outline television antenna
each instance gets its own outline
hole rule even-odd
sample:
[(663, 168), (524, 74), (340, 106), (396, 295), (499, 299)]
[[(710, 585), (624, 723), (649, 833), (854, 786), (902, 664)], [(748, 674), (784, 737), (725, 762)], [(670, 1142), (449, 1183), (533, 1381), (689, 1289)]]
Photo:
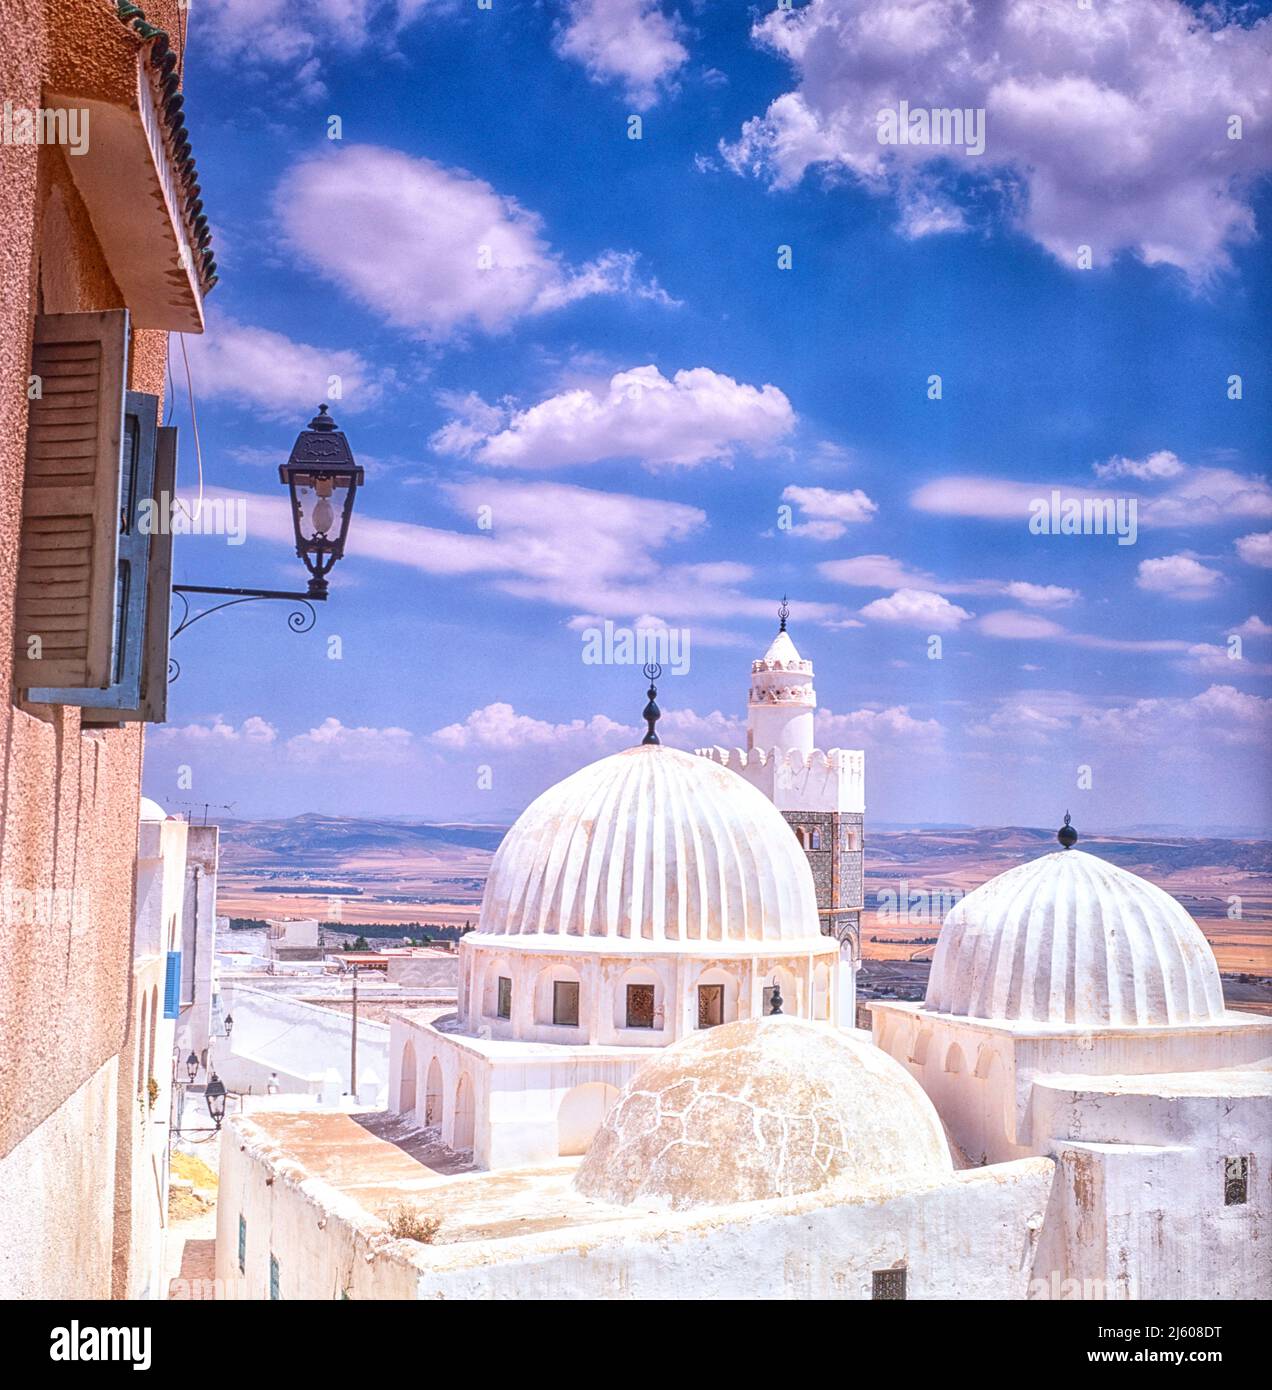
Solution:
[(208, 813), (210, 809), (233, 811), (237, 803), (214, 803), (206, 802), (202, 803), (185, 801), (177, 804), (188, 809), (187, 819), (192, 825), (194, 821), (194, 812), (202, 805), (202, 819), (201, 824), (205, 827), (208, 823)]

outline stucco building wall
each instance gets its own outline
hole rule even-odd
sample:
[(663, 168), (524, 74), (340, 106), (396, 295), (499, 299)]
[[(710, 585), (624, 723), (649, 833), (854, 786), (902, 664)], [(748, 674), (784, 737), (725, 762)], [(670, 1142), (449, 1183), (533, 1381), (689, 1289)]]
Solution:
[[(24, 1193), (22, 1203), (6, 1203), (5, 1220), (23, 1227), (21, 1241), (7, 1241), (0, 1296), (27, 1290), (84, 1297), (110, 1294), (116, 1072), (120, 1089), (134, 1086), (126, 1048), (134, 1006), (131, 962), (133, 864), (142, 759), (141, 727), (84, 732), (78, 708), (18, 708), (12, 683), (15, 598), (24, 478), (31, 351), (35, 314), (124, 307), (60, 147), (1, 144), (0, 154), (0, 432), (0, 494), (11, 502), (0, 510), (0, 949), (7, 964), (0, 986), (0, 1149), (8, 1181), (2, 1191)], [(0, 92), (15, 105), (38, 109), (53, 92), (114, 101), (135, 88), (136, 37), (119, 22), (115, 5), (100, 0), (0, 0)], [(137, 332), (130, 347), (129, 388), (163, 396), (165, 333)], [(160, 0), (146, 7), (153, 21), (176, 28), (176, 0)]]
[[(946, 1182), (880, 1199), (848, 1198), (828, 1192), (664, 1215), (610, 1208), (590, 1220), (583, 1210), (565, 1227), (519, 1236), (504, 1230), (493, 1239), (460, 1239), (429, 1244), (390, 1238), (384, 1222), (295, 1160), (269, 1139), (267, 1116), (228, 1119), (220, 1163), (216, 1272), (228, 1297), (269, 1298), (270, 1255), (277, 1261), (281, 1298), (468, 1298), (547, 1299), (682, 1298), (871, 1298), (873, 1271), (906, 1266), (909, 1298), (1020, 1299), (1028, 1295), (1036, 1237), (1049, 1196), (1054, 1165), (1046, 1158), (955, 1174)], [(449, 1191), (480, 1203), (485, 1188), (496, 1210), (510, 1175), (470, 1175), (419, 1190), (415, 1204), (446, 1219)], [(246, 1226), (244, 1271), (237, 1264), (239, 1217)], [(523, 1180), (531, 1188), (546, 1175), (530, 1169)]]

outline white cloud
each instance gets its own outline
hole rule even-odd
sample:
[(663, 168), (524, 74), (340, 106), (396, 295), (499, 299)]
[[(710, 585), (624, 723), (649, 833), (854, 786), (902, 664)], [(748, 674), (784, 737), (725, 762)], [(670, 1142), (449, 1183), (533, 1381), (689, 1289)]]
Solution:
[(1114, 742), (1162, 742), (1169, 736), (1172, 742), (1212, 741), (1227, 744), (1265, 744), (1272, 732), (1272, 699), (1244, 693), (1232, 686), (1216, 684), (1192, 698), (1145, 698), (1123, 705), (1084, 714), (1080, 722), (1083, 732), (1103, 736)]
[(930, 632), (943, 632), (957, 630), (961, 623), (971, 618), (972, 614), (932, 591), (903, 588), (898, 590), (888, 597), (876, 599), (859, 610), (860, 616), (867, 619), (920, 628)]
[[(211, 313), (204, 335), (188, 335), (185, 340), (196, 398), (223, 398), (251, 407), (268, 417), (294, 423), (315, 413), (318, 402), (331, 400), (333, 415), (355, 414), (377, 404), (394, 375), (390, 370), (377, 371), (355, 351), (323, 348), (294, 342), (279, 332), (240, 323), (228, 315)], [(340, 397), (332, 401), (331, 378), (339, 377)]]
[(470, 713), (465, 720), (439, 729), (431, 737), (438, 743), (455, 750), (475, 748), (495, 750), (514, 750), (528, 747), (565, 744), (597, 750), (611, 751), (625, 745), (631, 733), (629, 728), (599, 714), (586, 721), (579, 719), (557, 724), (520, 714), (507, 702), (494, 702)]
[(1255, 533), (1244, 536), (1236, 540), (1235, 545), (1238, 556), (1245, 563), (1264, 568), (1272, 568), (1272, 531), (1260, 533)]
[(1058, 585), (1040, 585), (1023, 581), (1010, 581), (1002, 587), (1001, 592), (1006, 596), (1034, 607), (1054, 608), (1071, 604), (1077, 596), (1077, 591)]
[(678, 38), (679, 22), (663, 13), (657, 0), (570, 0), (565, 23), (558, 33), (555, 45), (560, 56), (581, 63), (593, 82), (620, 82), (631, 105), (640, 112), (653, 106), (675, 72), (688, 60), (688, 52)]
[(1025, 581), (1005, 581), (986, 579), (963, 581), (940, 579), (929, 573), (912, 569), (902, 560), (884, 555), (864, 555), (821, 563), (817, 568), (825, 578), (857, 587), (900, 588), (962, 594), (997, 594), (1037, 607), (1053, 608), (1070, 604), (1079, 596), (1078, 591), (1057, 585), (1040, 585)]
[(910, 713), (908, 706), (894, 706), (881, 709), (864, 708), (838, 715), (829, 709), (819, 709), (815, 716), (817, 742), (820, 747), (864, 748), (868, 753), (903, 753), (928, 748), (941, 742), (944, 731), (938, 720), (918, 718)]
[(261, 717), (251, 715), (237, 724), (218, 714), (183, 725), (171, 724), (159, 725), (148, 731), (148, 743), (159, 743), (210, 745), (244, 745), (258, 747), (271, 745), (277, 738), (277, 728)]
[(1140, 460), (1133, 459), (1123, 456), (1112, 456), (1107, 462), (1093, 464), (1093, 470), (1100, 479), (1130, 477), (1142, 480), (1155, 480), (1176, 477), (1186, 472), (1186, 467), (1172, 451), (1162, 450), (1153, 453)]
[[(438, 497), (461, 518), (462, 529), (446, 529), (355, 514), (347, 545), (347, 556), (409, 567), (437, 576), (479, 576), (516, 597), (621, 621), (655, 611), (669, 622), (710, 625), (721, 617), (772, 620), (773, 597), (751, 597), (741, 586), (753, 578), (751, 568), (736, 562), (676, 563), (664, 551), (699, 534), (706, 527), (706, 514), (700, 509), (676, 503), (549, 482), (517, 482), (501, 477), (437, 485)], [(248, 538), (294, 548), (291, 520), (285, 498), (207, 488), (206, 497), (245, 499)], [(818, 622), (838, 615), (831, 605), (802, 601), (794, 607), (797, 621)], [(479, 510), (490, 508), (491, 530), (477, 530)]]
[(805, 519), (789, 527), (790, 534), (804, 535), (816, 540), (833, 540), (843, 536), (849, 524), (868, 522), (873, 519), (878, 510), (878, 505), (861, 490), (839, 491), (818, 487), (791, 485), (786, 487), (781, 495), (783, 501), (796, 503)]
[(1233, 629), (1235, 633), (1245, 636), (1267, 636), (1272, 635), (1272, 625), (1265, 622), (1257, 615), (1252, 615), (1239, 626)]
[(767, 453), (794, 427), (796, 416), (785, 394), (774, 385), (751, 386), (704, 367), (677, 371), (670, 380), (651, 364), (615, 373), (601, 389), (576, 388), (562, 392), (509, 416), (504, 427), (483, 435), (470, 414), (442, 427), (432, 438), (432, 447), (440, 452), (467, 453), (486, 466), (545, 469), (594, 463), (606, 459), (636, 458), (651, 468), (732, 461), (738, 450)]
[(979, 621), (979, 628), (985, 635), (998, 638), (1021, 640), (1050, 639), (1067, 635), (1065, 629), (1055, 622), (1034, 614), (1005, 610), (984, 615)]
[(273, 83), (292, 82), (304, 98), (317, 99), (327, 92), (322, 77), (322, 59), (329, 53), (359, 53), (374, 41), (382, 49), (396, 31), (426, 11), (437, 0), (199, 0), (197, 21), (201, 55), (214, 65), (269, 77)]
[[(771, 9), (752, 30), (757, 41), (791, 62), (798, 84), (743, 126), (738, 141), (720, 148), (733, 169), (762, 176), (778, 187), (792, 187), (813, 167), (899, 201), (901, 231), (910, 237), (954, 229), (985, 196), (1065, 266), (1076, 266), (1079, 246), (1091, 246), (1097, 266), (1130, 249), (1146, 263), (1176, 265), (1197, 282), (1230, 263), (1230, 250), (1255, 234), (1250, 189), (1272, 162), (1266, 110), (1272, 98), (1272, 23), (1215, 7), (1201, 14), (1179, 0), (1149, 0), (1088, 6), (1019, 0), (980, 6), (965, 0), (813, 0), (794, 10)], [(912, 106), (982, 109), (986, 150), (977, 157), (947, 146), (880, 144), (878, 114), (905, 99)], [(1227, 139), (1232, 115), (1243, 119), (1242, 140)]]
[(1177, 554), (1169, 556), (1141, 561), (1138, 567), (1136, 581), (1137, 587), (1149, 592), (1160, 593), (1179, 599), (1191, 600), (1208, 598), (1222, 581), (1223, 574), (1187, 555)]
[(982, 616), (977, 625), (983, 635), (999, 639), (1031, 641), (1055, 641), (1095, 649), (1143, 653), (1176, 653), (1186, 651), (1190, 643), (1174, 639), (1140, 639), (1111, 637), (1070, 631), (1054, 621), (1036, 614), (1012, 610), (1001, 610)]
[[(1034, 500), (1048, 501), (1055, 492), (1066, 501), (1136, 499), (1138, 526), (1187, 527), (1272, 516), (1272, 488), (1265, 477), (1242, 475), (1225, 468), (1195, 467), (1170, 476), (1172, 485), (1162, 492), (1146, 492), (1143, 478), (1124, 473), (1119, 476), (1131, 479), (1131, 486), (1099, 489), (1061, 481), (1024, 482), (983, 476), (947, 476), (923, 484), (911, 494), (910, 504), (918, 510), (939, 514), (1028, 524)], [(1156, 483), (1165, 474), (1148, 479)]]
[(284, 176), (275, 194), (275, 211), (287, 246), (312, 268), (391, 323), (434, 342), (472, 331), (494, 334), (508, 330), (518, 319), (556, 309), (584, 297), (622, 293), (669, 303), (662, 291), (637, 279), (635, 254), (608, 250), (583, 266), (572, 266), (544, 240), (542, 218), (469, 173), (384, 147), (352, 145), (302, 159)]
[(335, 717), (329, 716), (320, 724), (288, 740), (286, 746), (287, 755), (294, 761), (302, 763), (321, 763), (326, 767), (335, 761), (360, 764), (398, 765), (411, 750), (412, 734), (401, 727), (377, 728), (364, 726), (348, 727)]

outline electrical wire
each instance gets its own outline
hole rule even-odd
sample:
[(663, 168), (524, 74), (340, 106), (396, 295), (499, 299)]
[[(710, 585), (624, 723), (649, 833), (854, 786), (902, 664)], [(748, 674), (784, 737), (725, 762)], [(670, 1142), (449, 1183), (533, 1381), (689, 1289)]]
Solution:
[(178, 499), (174, 499), (192, 523), (197, 523), (201, 513), (204, 497), (204, 474), (199, 433), (193, 391), (191, 374), (184, 334), (177, 334), (180, 340), (186, 378), (188, 399), (198, 472), (198, 496), (196, 510), (193, 515), (185, 508), (185, 504)]

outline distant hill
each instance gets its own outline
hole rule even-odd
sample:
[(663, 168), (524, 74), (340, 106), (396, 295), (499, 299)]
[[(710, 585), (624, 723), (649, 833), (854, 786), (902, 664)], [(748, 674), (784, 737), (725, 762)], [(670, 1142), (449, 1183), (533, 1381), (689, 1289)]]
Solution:
[(345, 855), (396, 851), (412, 855), (455, 849), (493, 851), (505, 836), (507, 827), (451, 823), (407, 822), (395, 820), (368, 820), (307, 813), (293, 818), (263, 821), (226, 821), (221, 824), (222, 853), (273, 855), (312, 867), (315, 856), (325, 863)]

